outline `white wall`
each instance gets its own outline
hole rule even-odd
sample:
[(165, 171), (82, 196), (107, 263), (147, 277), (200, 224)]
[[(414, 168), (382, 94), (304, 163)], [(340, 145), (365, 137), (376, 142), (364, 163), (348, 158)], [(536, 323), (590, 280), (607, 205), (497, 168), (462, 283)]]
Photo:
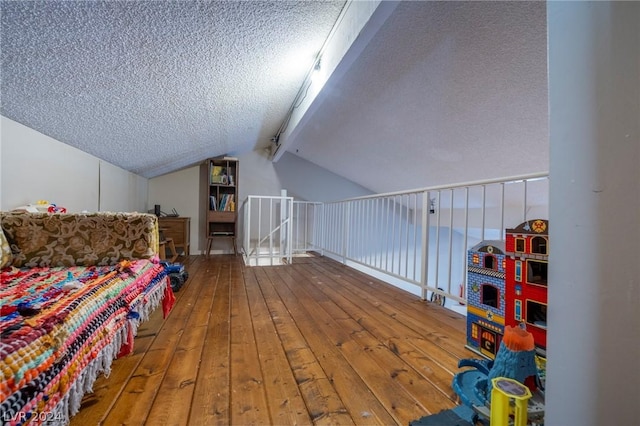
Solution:
[(342, 200), (372, 194), (370, 190), (291, 153), (285, 153), (274, 167), (278, 180), (284, 183), (283, 187), (287, 190), (289, 195), (301, 200), (324, 202)]
[(126, 211), (134, 211), (145, 212), (147, 209), (147, 192), (148, 180), (111, 164), (100, 160), (99, 211), (106, 211), (118, 212)]
[(66, 208), (69, 212), (90, 211), (144, 211), (146, 207), (147, 180), (141, 177), (126, 171), (5, 117), (0, 117), (0, 210), (10, 210), (23, 205), (35, 203), (39, 200), (45, 200)]
[(148, 191), (148, 207), (151, 211), (157, 203), (161, 207), (161, 211), (168, 214), (172, 213), (172, 209), (175, 209), (181, 217), (190, 217), (190, 254), (199, 254), (200, 229), (199, 224), (200, 215), (199, 206), (199, 167), (196, 166), (153, 178), (149, 180)]
[(0, 200), (0, 209), (9, 210), (23, 205), (35, 203), (39, 200), (45, 200), (67, 208), (69, 211), (98, 210), (99, 182), (99, 159), (76, 149), (9, 119), (1, 117), (1, 136), (2, 162), (1, 166), (2, 184)]

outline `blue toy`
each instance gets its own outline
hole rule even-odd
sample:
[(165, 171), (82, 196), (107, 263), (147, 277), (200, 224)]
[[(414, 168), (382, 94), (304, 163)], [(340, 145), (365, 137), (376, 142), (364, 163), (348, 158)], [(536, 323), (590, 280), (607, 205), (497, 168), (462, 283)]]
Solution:
[(188, 273), (182, 264), (178, 263), (171, 263), (164, 261), (159, 262), (164, 266), (167, 273), (170, 279), (170, 284), (173, 291), (175, 292), (179, 291), (184, 284), (188, 278)]
[(452, 383), (452, 387), (464, 405), (472, 409), (475, 414), (471, 420), (476, 421), (483, 418), (489, 419), (491, 401), (492, 379), (499, 377), (504, 377), (515, 380), (527, 386), (534, 393), (534, 397), (529, 402), (529, 418), (534, 420), (534, 424), (542, 424), (544, 416), (544, 392), (535, 359), (536, 354), (532, 335), (522, 328), (507, 326), (495, 360), (477, 359), (463, 359), (459, 361), (458, 367), (473, 367), (455, 374)]

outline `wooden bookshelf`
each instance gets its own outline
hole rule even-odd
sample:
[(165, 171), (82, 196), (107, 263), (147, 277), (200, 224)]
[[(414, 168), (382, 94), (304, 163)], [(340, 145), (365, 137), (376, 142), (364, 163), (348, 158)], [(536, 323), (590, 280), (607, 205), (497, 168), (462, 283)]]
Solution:
[(218, 245), (217, 239), (228, 239), (231, 243), (234, 254), (237, 254), (236, 239), (237, 235), (238, 205), (238, 191), (239, 163), (236, 158), (224, 156), (206, 160), (201, 166), (200, 174), (203, 191), (201, 203), (205, 208), (203, 228), (206, 244), (205, 254), (209, 255), (211, 249)]

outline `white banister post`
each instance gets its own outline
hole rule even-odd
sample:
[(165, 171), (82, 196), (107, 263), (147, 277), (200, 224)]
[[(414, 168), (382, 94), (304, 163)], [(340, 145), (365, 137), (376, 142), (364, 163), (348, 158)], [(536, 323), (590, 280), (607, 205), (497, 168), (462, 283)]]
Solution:
[(343, 259), (343, 263), (345, 264), (348, 256), (348, 248), (350, 228), (349, 223), (350, 213), (350, 209), (351, 203), (349, 202), (344, 203), (343, 226), (344, 226), (342, 254)]
[(288, 239), (287, 248), (287, 261), (289, 265), (292, 260), (293, 246), (294, 244), (293, 239), (294, 235), (293, 230), (293, 198), (286, 198), (287, 204), (288, 219), (287, 226), (287, 241)]
[(245, 208), (245, 229), (244, 242), (245, 240), (244, 246), (245, 248), (244, 253), (246, 257), (246, 261), (250, 264), (249, 256), (251, 252), (250, 242), (251, 224), (251, 203), (253, 197), (249, 196)]
[(280, 236), (279, 241), (279, 251), (281, 257), (286, 257), (288, 250), (289, 245), (288, 244), (290, 237), (288, 231), (288, 227), (283, 226), (287, 218), (287, 214), (288, 210), (286, 205), (287, 199), (287, 189), (281, 189), (280, 212), (280, 217), (279, 232)]
[(429, 251), (428, 249), (429, 223), (430, 195), (428, 191), (424, 191), (422, 199), (421, 237), (421, 276), (420, 280), (421, 290), (421, 296), (423, 300), (427, 299), (428, 262)]
[(326, 247), (326, 236), (325, 229), (327, 217), (326, 219), (326, 213), (325, 204), (321, 203), (319, 208), (320, 214), (316, 216), (316, 222), (319, 221), (319, 228), (317, 232), (319, 232), (318, 239), (321, 246), (321, 255), (324, 256), (324, 251)]

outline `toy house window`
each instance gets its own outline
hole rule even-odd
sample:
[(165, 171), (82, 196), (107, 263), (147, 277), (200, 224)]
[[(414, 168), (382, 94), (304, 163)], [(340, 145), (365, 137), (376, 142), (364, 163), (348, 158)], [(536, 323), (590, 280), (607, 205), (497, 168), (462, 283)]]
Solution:
[(531, 300), (526, 300), (526, 322), (542, 328), (547, 328), (547, 305)]
[(481, 288), (481, 303), (490, 307), (499, 308), (499, 292), (498, 288), (492, 285), (488, 284), (483, 284)]
[(547, 284), (548, 266), (547, 262), (536, 261), (532, 260), (527, 260), (527, 283), (542, 285), (546, 286)]
[(541, 254), (548, 254), (547, 241), (547, 239), (543, 237), (533, 237), (531, 243), (531, 251), (532, 253)]
[(515, 251), (518, 252), (525, 252), (525, 239), (521, 238), (516, 238), (515, 241)]
[(473, 340), (476, 340), (477, 342), (479, 335), (479, 327), (476, 323), (472, 323), (471, 333), (472, 335)]
[(495, 256), (489, 254), (485, 254), (483, 260), (484, 264), (484, 268), (488, 269), (497, 270), (498, 268), (498, 264), (496, 260)]

